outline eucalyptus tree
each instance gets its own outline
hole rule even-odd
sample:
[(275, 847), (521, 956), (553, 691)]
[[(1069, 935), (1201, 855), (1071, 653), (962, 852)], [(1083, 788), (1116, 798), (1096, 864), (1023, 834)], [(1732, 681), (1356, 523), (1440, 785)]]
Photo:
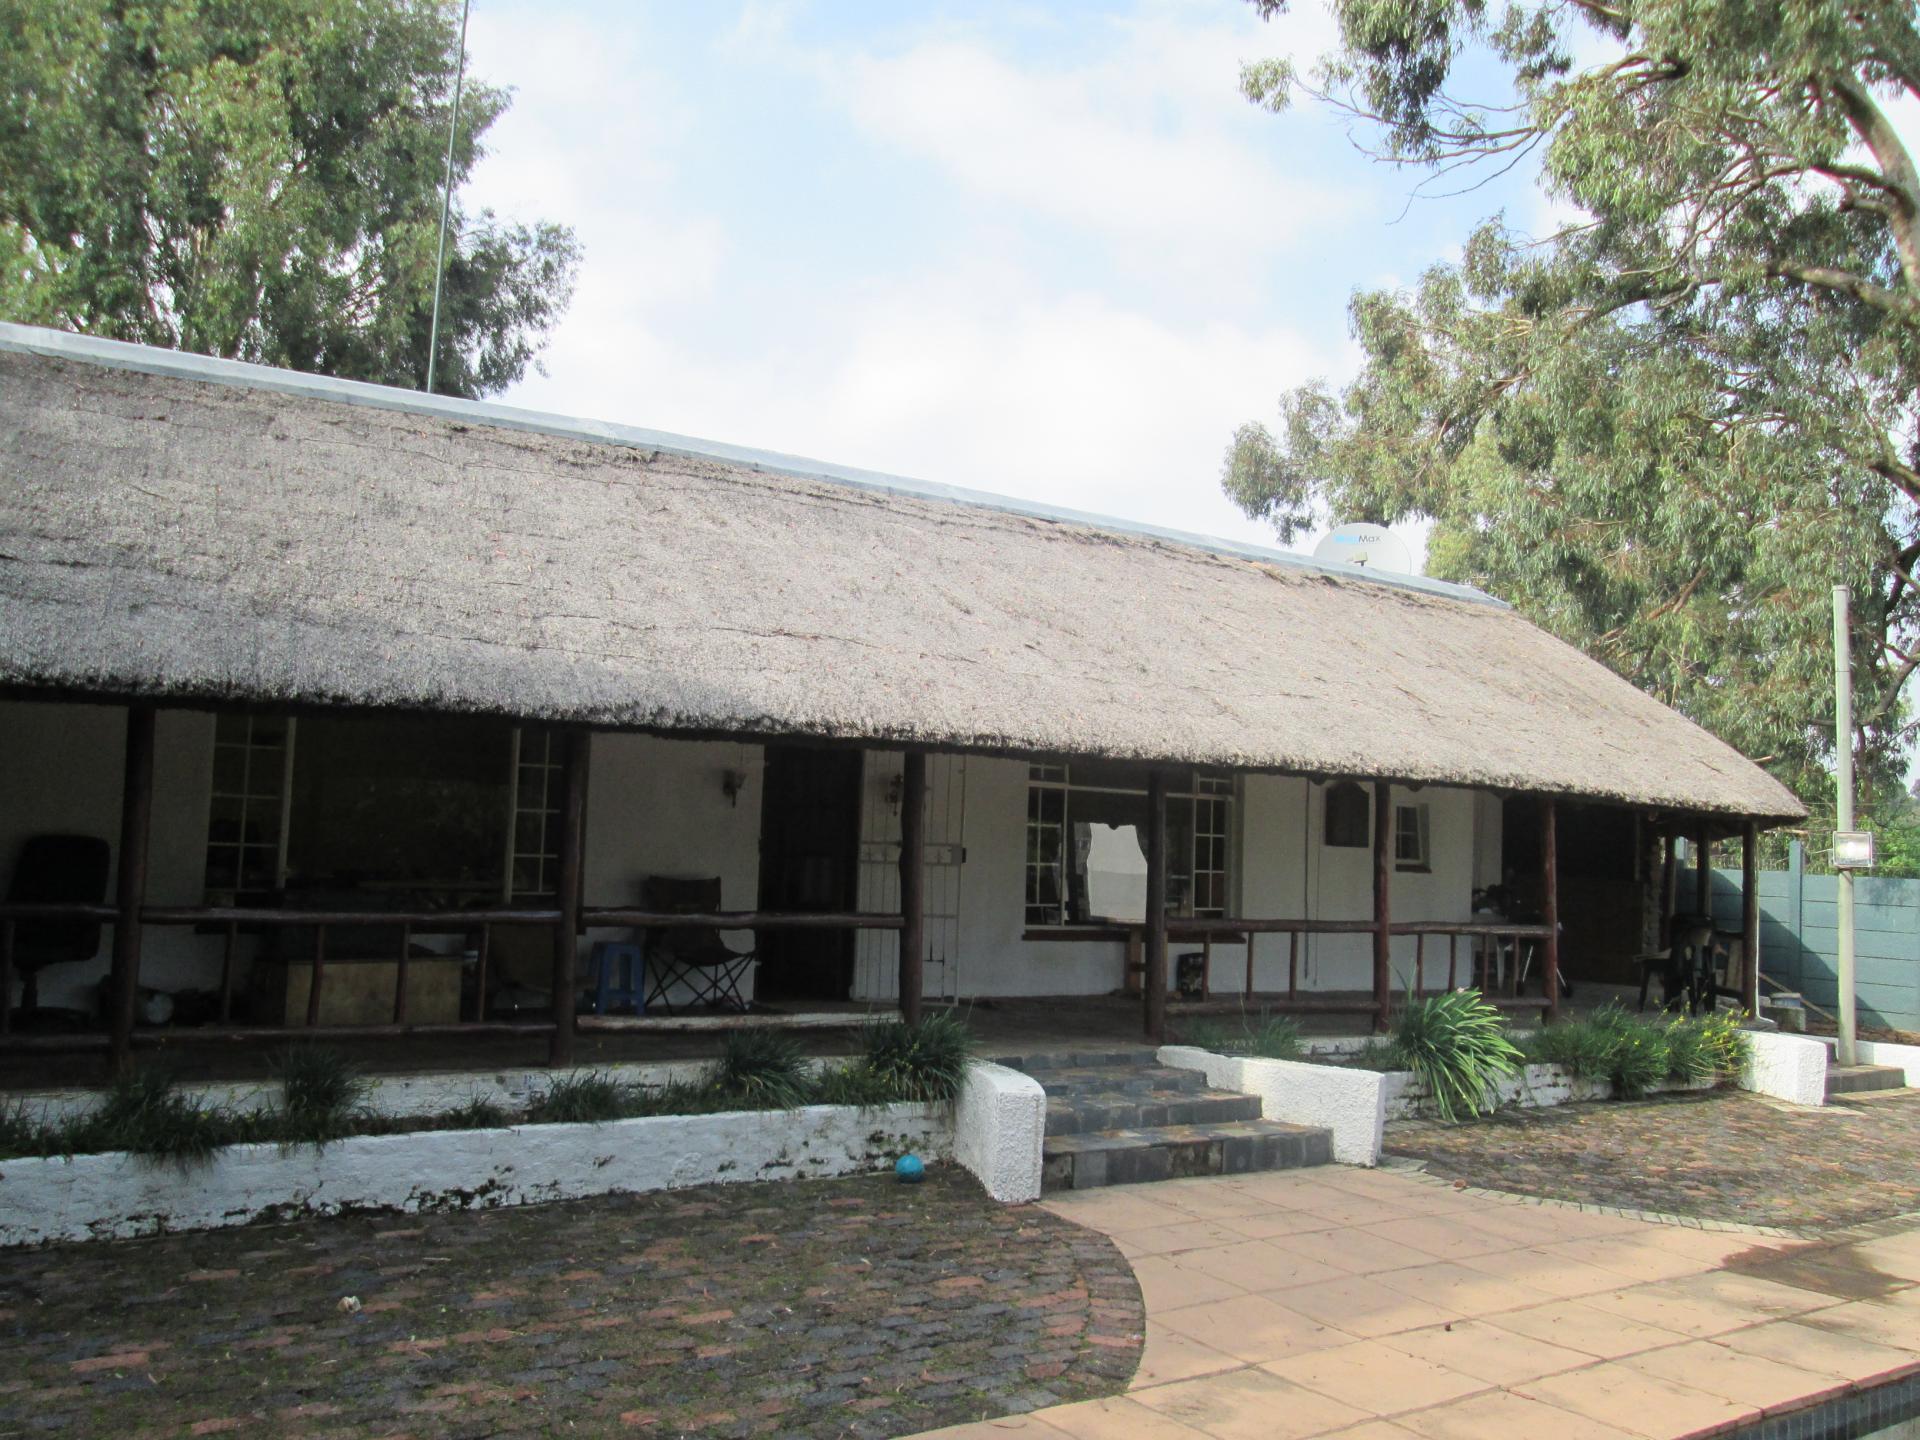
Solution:
[[(1854, 587), (1862, 773), (1887, 784), (1911, 735), (1903, 689), (1920, 660), (1920, 447), (1915, 401), (1920, 352), (1920, 185), (1891, 108), (1920, 99), (1920, 39), (1914, 6), (1722, 0), (1549, 0), (1495, 7), (1472, 0), (1333, 0), (1341, 44), (1307, 77), (1271, 60), (1244, 67), (1244, 93), (1273, 109), (1303, 89), (1351, 112), (1361, 141), (1383, 160), (1423, 171), (1421, 184), (1470, 185), (1492, 168), (1527, 164), (1579, 220), (1536, 241), (1487, 223), (1457, 263), (1435, 268), (1411, 294), (1358, 293), (1350, 310), (1364, 368), (1341, 395), (1312, 385), (1283, 397), (1281, 427), (1243, 426), (1227, 456), (1228, 493), (1288, 536), (1324, 510), (1385, 521), (1430, 518), (1432, 571), (1485, 584), (1819, 797), (1831, 735), (1828, 587), (1839, 580)], [(1478, 98), (1463, 88), (1492, 74), (1501, 82)], [(1281, 0), (1251, 0), (1272, 17)]]
[[(457, 0), (0, 0), (0, 300), (0, 318), (387, 383), (416, 386), (424, 379), (449, 114), (459, 53)], [(473, 397), (502, 388), (524, 372), (568, 303), (580, 252), (569, 228), (549, 222), (516, 223), (459, 204), (457, 194), (445, 281), (437, 389)], [(505, 90), (469, 78), (461, 99), (452, 173), (458, 188), (484, 153), (480, 140), (509, 105)]]

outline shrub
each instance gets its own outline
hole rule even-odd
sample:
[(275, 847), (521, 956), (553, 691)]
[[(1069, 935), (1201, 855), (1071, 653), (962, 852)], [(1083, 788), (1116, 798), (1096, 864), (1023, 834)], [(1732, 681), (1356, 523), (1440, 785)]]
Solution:
[(1752, 1059), (1753, 1041), (1750, 1033), (1740, 1027), (1747, 1017), (1744, 1011), (1716, 1011), (1696, 1022), (1702, 1030), (1707, 1048), (1713, 1053), (1716, 1072), (1724, 1079), (1737, 1081), (1746, 1074)]
[(714, 1090), (748, 1108), (785, 1109), (804, 1103), (810, 1088), (805, 1059), (798, 1042), (789, 1035), (777, 1030), (763, 1028), (733, 1031), (726, 1034), (721, 1055), (711, 1071), (710, 1083)]
[(868, 1026), (862, 1038), (864, 1062), (892, 1101), (941, 1102), (955, 1097), (964, 1081), (973, 1050), (973, 1038), (966, 1024), (950, 1010), (927, 1013), (916, 1026), (897, 1019)]
[(1529, 1058), (1562, 1066), (1578, 1078), (1594, 1080), (1611, 1078), (1620, 1035), (1615, 1029), (1584, 1018), (1563, 1020), (1544, 1026), (1530, 1038), (1527, 1048)]
[(1668, 1051), (1668, 1077), (1678, 1083), (1692, 1085), (1718, 1078), (1718, 1060), (1706, 1028), (1684, 1017), (1677, 1017), (1667, 1025), (1664, 1032)]
[(337, 1051), (322, 1047), (300, 1046), (286, 1050), (275, 1059), (274, 1070), (282, 1090), (281, 1119), (282, 1139), (322, 1144), (352, 1132), (370, 1086), (364, 1076)]
[(631, 1097), (626, 1088), (606, 1075), (592, 1072), (576, 1072), (555, 1079), (544, 1095), (535, 1100), (529, 1108), (529, 1118), (540, 1123), (602, 1123), (620, 1118), (627, 1112)]
[(61, 1141), (69, 1152), (119, 1150), (184, 1166), (209, 1159), (216, 1148), (229, 1139), (221, 1112), (178, 1093), (173, 1075), (161, 1070), (135, 1071), (114, 1081), (97, 1111), (65, 1127)]
[(1393, 1045), (1403, 1062), (1429, 1086), (1438, 1114), (1449, 1123), (1459, 1118), (1461, 1112), (1476, 1116), (1488, 1107), (1488, 1094), (1496, 1080), (1514, 1074), (1522, 1055), (1507, 1037), (1501, 1014), (1475, 990), (1460, 990), (1412, 1001), (1402, 1009), (1393, 1030)]
[(1649, 1024), (1636, 1023), (1617, 1030), (1612, 1069), (1612, 1077), (1616, 1098), (1631, 1099), (1642, 1097), (1668, 1077), (1670, 1068), (1670, 1049), (1664, 1030)]

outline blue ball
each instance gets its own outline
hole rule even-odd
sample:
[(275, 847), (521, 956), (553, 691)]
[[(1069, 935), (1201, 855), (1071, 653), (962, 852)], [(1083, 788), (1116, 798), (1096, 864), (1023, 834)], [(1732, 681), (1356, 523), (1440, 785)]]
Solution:
[(919, 1182), (924, 1178), (925, 1168), (921, 1158), (912, 1154), (905, 1154), (898, 1159), (895, 1166), (896, 1177), (900, 1182), (910, 1184)]

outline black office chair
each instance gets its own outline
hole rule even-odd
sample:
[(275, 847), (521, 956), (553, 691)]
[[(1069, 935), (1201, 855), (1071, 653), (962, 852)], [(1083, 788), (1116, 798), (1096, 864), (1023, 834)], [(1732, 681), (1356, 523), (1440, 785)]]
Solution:
[[(6, 898), (9, 904), (101, 904), (105, 902), (112, 849), (106, 840), (86, 835), (42, 834), (29, 837), (23, 844), (10, 877)], [(99, 953), (102, 927), (98, 919), (48, 919), (22, 919), (14, 922), (13, 969), (22, 979), (21, 1010), (30, 1012), (38, 1007), (38, 972), (49, 965), (91, 960)]]

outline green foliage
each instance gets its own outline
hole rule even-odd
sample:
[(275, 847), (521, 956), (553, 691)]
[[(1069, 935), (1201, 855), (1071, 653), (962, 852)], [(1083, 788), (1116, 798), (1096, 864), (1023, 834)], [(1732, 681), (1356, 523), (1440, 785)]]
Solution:
[(1522, 1055), (1506, 1036), (1505, 1023), (1498, 1011), (1475, 990), (1460, 990), (1409, 1001), (1395, 1019), (1391, 1042), (1400, 1059), (1429, 1087), (1439, 1116), (1450, 1123), (1465, 1115), (1478, 1115), (1488, 1108), (1489, 1091), (1498, 1079), (1514, 1074)]
[(1578, 1078), (1611, 1081), (1617, 1098), (1639, 1098), (1666, 1080), (1692, 1085), (1712, 1079), (1733, 1080), (1743, 1073), (1752, 1040), (1739, 1026), (1743, 1015), (1723, 1010), (1706, 1016), (1647, 1020), (1613, 1002), (1591, 1013), (1543, 1027), (1529, 1040), (1529, 1058), (1564, 1066)]
[(529, 1109), (529, 1118), (536, 1123), (602, 1123), (620, 1118), (627, 1113), (631, 1100), (629, 1088), (606, 1075), (594, 1072), (575, 1072), (555, 1078), (545, 1093), (533, 1102)]
[(936, 1103), (953, 1099), (963, 1084), (973, 1051), (973, 1037), (966, 1023), (951, 1011), (929, 1011), (915, 1027), (898, 1020), (869, 1025), (861, 1036), (864, 1062), (890, 1099)]
[[(1349, 311), (1364, 365), (1341, 394), (1314, 383), (1283, 397), (1279, 430), (1249, 424), (1234, 438), (1224, 482), (1235, 502), (1290, 536), (1322, 519), (1430, 520), (1429, 573), (1493, 589), (1530, 617), (1767, 764), (1811, 800), (1830, 787), (1830, 586), (1852, 586), (1859, 771), (1874, 814), (1897, 799), (1910, 730), (1902, 692), (1920, 636), (1920, 593), (1908, 578), (1920, 529), (1920, 292), (1920, 179), (1882, 105), (1920, 92), (1920, 27), (1912, 5), (1861, 11), (1728, 0), (1632, 0), (1602, 8), (1533, 0), (1498, 8), (1469, 0), (1330, 0), (1342, 41), (1309, 87), (1361, 116), (1383, 159), (1415, 166), (1500, 165), (1531, 151), (1549, 192), (1592, 220), (1543, 241), (1486, 223), (1457, 263), (1434, 267), (1411, 293), (1358, 292)], [(1286, 64), (1253, 64), (1242, 78), (1248, 97), (1272, 109), (1298, 84)], [(1485, 95), (1488, 56), (1512, 77), (1512, 95)], [(1469, 72), (1486, 104), (1452, 94), (1450, 80)]]
[(1199, 1020), (1185, 1027), (1185, 1042), (1216, 1053), (1274, 1059), (1296, 1059), (1301, 1052), (1301, 1032), (1298, 1020), (1266, 1009), (1250, 1013), (1243, 1011), (1231, 1026), (1210, 1020)]
[(1752, 1062), (1753, 1044), (1751, 1033), (1740, 1027), (1747, 1018), (1744, 1011), (1723, 1011), (1701, 1017), (1695, 1022), (1704, 1033), (1707, 1045), (1713, 1056), (1716, 1073), (1725, 1080), (1737, 1081), (1746, 1075)]
[(805, 1057), (798, 1042), (789, 1034), (769, 1027), (731, 1031), (725, 1037), (721, 1056), (712, 1069), (710, 1083), (714, 1090), (738, 1103), (739, 1108), (788, 1109), (806, 1102), (810, 1083)]
[(867, 1109), (891, 1103), (901, 1098), (883, 1078), (874, 1071), (863, 1057), (824, 1067), (814, 1079), (809, 1103), (832, 1105), (851, 1105)]
[(178, 1093), (173, 1075), (159, 1069), (136, 1070), (114, 1081), (98, 1110), (67, 1127), (62, 1139), (72, 1152), (117, 1150), (184, 1166), (206, 1161), (226, 1138), (221, 1112)]
[(281, 1088), (281, 1138), (286, 1141), (322, 1144), (352, 1132), (369, 1089), (367, 1079), (340, 1052), (322, 1047), (295, 1045), (278, 1056), (273, 1069)]
[(1633, 1099), (1643, 1096), (1669, 1078), (1671, 1055), (1668, 1037), (1662, 1028), (1647, 1025), (1629, 1027), (1618, 1033), (1613, 1064), (1613, 1078), (1616, 1098)]
[(1693, 1023), (1684, 1018), (1676, 1018), (1667, 1025), (1664, 1037), (1669, 1058), (1668, 1077), (1681, 1084), (1701, 1084), (1718, 1078), (1718, 1056), (1704, 1025)]
[(476, 1095), (444, 1114), (445, 1128), (454, 1130), (503, 1128), (510, 1123), (510, 1116), (504, 1107), (483, 1096)]
[[(451, 0), (3, 0), (0, 55), (0, 318), (409, 387), (423, 383), (459, 16)], [(509, 105), (508, 92), (469, 76), (461, 100), (437, 390), (472, 397), (500, 390), (523, 374), (568, 303), (580, 251), (570, 230), (544, 221), (520, 225), (461, 205), (457, 193), (484, 152), (481, 139)]]

